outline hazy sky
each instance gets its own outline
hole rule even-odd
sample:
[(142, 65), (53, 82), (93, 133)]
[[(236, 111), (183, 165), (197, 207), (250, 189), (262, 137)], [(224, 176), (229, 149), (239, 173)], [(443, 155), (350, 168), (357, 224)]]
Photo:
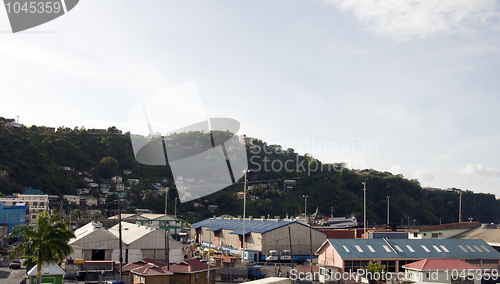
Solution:
[[(229, 117), (241, 122), (240, 134), (259, 138), (269, 143), (292, 147), (301, 154), (309, 153), (323, 162), (344, 162), (354, 168), (372, 168), (418, 179), (422, 185), (445, 188), (452, 187), (500, 195), (499, 123), (500, 3), (493, 0), (439, 0), (401, 1), (397, 0), (235, 1), (152, 1), (84, 0), (64, 16), (28, 31), (12, 34), (5, 9), (0, 9), (0, 116), (13, 119), (19, 114), (19, 122), (29, 126), (33, 125), (104, 128), (114, 125), (123, 130), (128, 131), (128, 112), (139, 101), (161, 90), (189, 81), (196, 81), (206, 117)], [(169, 115), (171, 104), (162, 106), (165, 116)]]

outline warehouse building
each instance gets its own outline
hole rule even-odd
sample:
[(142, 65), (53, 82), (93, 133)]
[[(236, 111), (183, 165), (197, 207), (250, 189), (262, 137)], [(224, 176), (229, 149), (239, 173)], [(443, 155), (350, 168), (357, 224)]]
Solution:
[[(97, 222), (91, 222), (86, 225), (76, 230), (75, 235), (76, 237), (70, 240), (69, 244), (73, 246), (74, 252), (70, 257), (71, 259), (96, 260), (110, 260), (119, 261), (119, 223), (109, 229), (103, 228), (101, 224)], [(153, 228), (125, 222), (122, 222), (122, 253), (124, 263), (134, 262), (144, 257), (159, 261), (165, 261), (165, 233)], [(170, 252), (169, 253), (170, 263), (176, 263), (183, 260), (183, 246), (178, 242), (170, 238), (169, 243)]]
[[(328, 274), (339, 272), (356, 273), (358, 269), (365, 267), (371, 261), (376, 261), (386, 266), (386, 271), (391, 272), (404, 272), (404, 265), (425, 259), (459, 259), (482, 268), (482, 269), (499, 270), (500, 253), (483, 240), (475, 239), (466, 240), (458, 239), (346, 239), (328, 239), (324, 243), (317, 251), (318, 259), (318, 264), (322, 271), (328, 271)], [(348, 280), (344, 283), (350, 283)]]
[[(259, 219), (245, 218), (245, 259), (251, 262), (262, 260), (272, 249), (280, 252), (291, 249), (294, 257), (302, 256), (306, 258), (310, 258), (312, 246), (312, 253), (326, 240), (326, 233), (320, 231), (298, 222), (263, 218)], [(191, 236), (194, 236), (197, 243), (206, 245), (210, 242), (212, 246), (240, 254), (243, 241), (243, 218), (211, 218), (191, 225)], [(290, 249), (290, 242), (292, 246)]]

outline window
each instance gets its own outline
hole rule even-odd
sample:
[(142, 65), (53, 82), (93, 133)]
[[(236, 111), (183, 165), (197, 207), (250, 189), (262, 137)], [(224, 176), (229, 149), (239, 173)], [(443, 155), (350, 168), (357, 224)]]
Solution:
[(482, 252), (482, 251), (478, 246), (474, 245), (474, 247), (478, 252)]
[(444, 245), (440, 245), (441, 249), (448, 253), (449, 253), (449, 251)]
[(367, 245), (368, 249), (372, 252), (376, 252), (375, 251), (371, 245)]
[(465, 252), (469, 252), (461, 245), (458, 246)]
[(438, 238), (439, 237), (438, 233), (432, 233), (432, 238)]
[(406, 246), (410, 252), (415, 252), (413, 248), (409, 245), (406, 245)]
[(12, 216), (14, 221), (15, 220), (17, 219), (17, 215), (14, 215)]
[(213, 269), (210, 274), (209, 272), (208, 274), (208, 270), (206, 274), (206, 279), (212, 280), (213, 279), (213, 275), (215, 272)]
[(394, 260), (383, 260), (379, 263), (386, 266), (386, 268), (385, 270), (389, 272), (396, 272), (396, 261)]
[(345, 270), (343, 271), (350, 272), (357, 272), (357, 270), (362, 268), (366, 266), (368, 264), (368, 260), (364, 261), (355, 260), (351, 261), (347, 260), (343, 262), (345, 263), (344, 264)]
[(421, 245), (422, 248), (427, 252), (431, 252), (425, 245)]
[(465, 246), (472, 252), (476, 252), (468, 245)]
[(33, 206), (38, 206), (38, 203), (37, 202), (33, 202)]
[(433, 248), (438, 252), (443, 252), (435, 245), (433, 245)]
[(385, 245), (383, 245), (383, 246), (387, 253), (388, 251), (390, 254), (391, 250)]
[(364, 252), (363, 251), (359, 245), (355, 245), (356, 249), (360, 252)]
[(413, 235), (415, 239), (416, 238), (418, 237), (418, 233), (416, 232), (415, 231)]
[(426, 233), (424, 233), (423, 236), (426, 236)]
[(32, 219), (35, 220), (37, 218), (36, 215), (32, 215)]
[(487, 252), (491, 252), (483, 245), (480, 246)]
[(402, 248), (397, 245), (394, 245), (394, 246), (398, 252), (402, 253), (404, 251), (401, 249)]
[(345, 251), (349, 253), (351, 251), (344, 245), (343, 247)]
[(195, 276), (195, 283), (199, 283), (200, 282), (200, 278), (199, 273), (196, 273)]

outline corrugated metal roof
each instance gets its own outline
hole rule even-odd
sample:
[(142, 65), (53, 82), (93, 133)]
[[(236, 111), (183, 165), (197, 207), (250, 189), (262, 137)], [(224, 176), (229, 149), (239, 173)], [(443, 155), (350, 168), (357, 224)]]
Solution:
[(451, 269), (449, 270), (456, 269), (469, 269), (478, 270), (476, 269), (482, 270), (482, 268), (472, 264), (466, 262), (459, 259), (426, 259), (408, 264), (403, 266), (403, 268), (408, 268), (418, 270), (442, 270)]
[(438, 258), (479, 259), (500, 259), (500, 254), (483, 240), (435, 239), (390, 239), (387, 243), (386, 239), (328, 239), (327, 242), (334, 247), (334, 248), (343, 259), (415, 259)]
[[(245, 220), (245, 235), (251, 232), (260, 233), (262, 234), (276, 229), (285, 226), (289, 224), (294, 223), (294, 221), (272, 221), (264, 220), (258, 219), (260, 220)], [(243, 220), (233, 219), (219, 219), (211, 219), (211, 231), (217, 231), (223, 229), (228, 230), (232, 230), (231, 234), (237, 234), (241, 235), (243, 231)], [(210, 219), (207, 219), (191, 225), (191, 228), (196, 229), (202, 227), (209, 228), (210, 224)]]

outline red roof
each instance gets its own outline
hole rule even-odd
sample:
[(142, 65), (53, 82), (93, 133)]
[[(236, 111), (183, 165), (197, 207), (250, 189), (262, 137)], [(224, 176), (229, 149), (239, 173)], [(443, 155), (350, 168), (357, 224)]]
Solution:
[(138, 267), (134, 269), (133, 268), (130, 272), (146, 276), (149, 275), (171, 275), (172, 273), (167, 270), (166, 267), (160, 267), (152, 263), (149, 263), (142, 266), (143, 267)]
[(152, 259), (146, 257), (144, 258), (143, 258), (131, 263), (129, 263), (122, 267), (122, 270), (126, 272), (126, 271), (130, 271), (136, 268), (142, 267), (143, 266), (149, 263), (151, 263), (159, 267), (163, 267), (167, 265), (166, 264), (161, 262), (156, 261)]
[[(174, 272), (190, 273), (197, 272), (205, 270), (208, 270), (208, 264), (200, 262), (199, 260), (192, 258), (194, 259), (190, 259), (184, 260), (174, 265), (171, 265), (169, 271)], [(211, 265), (209, 269), (215, 269), (216, 267)]]
[(418, 261), (403, 266), (403, 268), (407, 268), (419, 270), (435, 270), (456, 269), (482, 269), (482, 268), (472, 264), (466, 262), (459, 259), (426, 259)]

